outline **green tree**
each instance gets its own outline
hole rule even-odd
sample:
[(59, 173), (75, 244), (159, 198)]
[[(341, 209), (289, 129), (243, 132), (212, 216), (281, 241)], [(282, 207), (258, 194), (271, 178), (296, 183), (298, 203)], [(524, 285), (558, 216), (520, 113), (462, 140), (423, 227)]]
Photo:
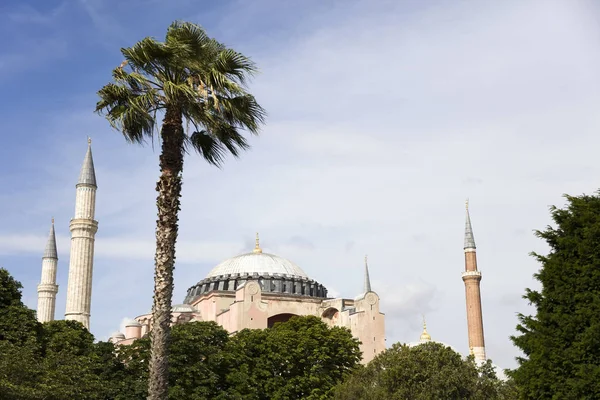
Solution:
[(29, 309), (22, 303), (21, 284), (12, 277), (6, 269), (0, 267), (0, 341), (6, 341), (21, 346), (27, 345), (32, 346), (36, 346), (36, 342), (41, 332), (41, 324), (38, 323), (34, 311)]
[(39, 342), (42, 330), (41, 324), (37, 322), (34, 311), (27, 308), (22, 302), (21, 283), (15, 280), (6, 269), (0, 267), (0, 399), (40, 399), (43, 394), (40, 387), (40, 379), (43, 373), (39, 357), (41, 349)]
[[(105, 115), (112, 127), (122, 132), (127, 141), (141, 144), (148, 138), (153, 139), (156, 133), (157, 117), (162, 114), (162, 126), (158, 135), (162, 145), (159, 161), (160, 177), (156, 186), (158, 215), (156, 230), (155, 276), (153, 310), (153, 328), (149, 386), (149, 399), (166, 399), (168, 394), (168, 361), (173, 274), (178, 224), (184, 155), (189, 147), (195, 150), (210, 164), (221, 165), (227, 153), (236, 156), (249, 146), (241, 131), (246, 130), (253, 134), (257, 133), (266, 113), (245, 89), (246, 78), (256, 71), (254, 63), (241, 54), (208, 37), (202, 28), (190, 23), (175, 22), (168, 29), (164, 43), (148, 37), (129, 48), (120, 49), (126, 61), (113, 71), (113, 81), (100, 90), (96, 111)], [(184, 130), (184, 122), (192, 129)]]
[(422, 345), (411, 347), (397, 343), (373, 359), (367, 366), (359, 368), (350, 378), (336, 388), (334, 400), (377, 400), (381, 399), (396, 400), (446, 400), (459, 399), (490, 400), (511, 399), (504, 395), (508, 392), (503, 388), (504, 383), (498, 380), (489, 362), (478, 369), (471, 356), (465, 360), (451, 348), (431, 341)]
[(121, 387), (122, 377), (119, 373), (125, 368), (116, 358), (113, 345), (109, 343), (94, 343), (94, 337), (80, 323), (73, 321), (53, 321), (43, 324), (38, 323), (35, 317), (35, 312), (27, 308), (21, 301), (21, 284), (12, 278), (6, 270), (0, 268), (0, 399), (12, 400), (115, 399)]
[(45, 399), (50, 400), (72, 399), (91, 400), (112, 399), (116, 394), (116, 388), (120, 387), (121, 378), (118, 374), (120, 366), (116, 358), (112, 344), (103, 342), (95, 343), (93, 335), (79, 322), (61, 320), (48, 322), (43, 324), (44, 331), (42, 338), (43, 344), (41, 361), (44, 372), (42, 376), (42, 385)]
[[(169, 399), (174, 400), (205, 399), (217, 399), (226, 394), (227, 388), (225, 378), (231, 364), (230, 359), (230, 354), (225, 351), (225, 347), (229, 340), (229, 334), (220, 326), (214, 322), (192, 322), (184, 324), (176, 325), (172, 328), (172, 336), (171, 351), (169, 357)], [(144, 392), (147, 388), (148, 372), (148, 364), (150, 352), (150, 338), (146, 337), (137, 340), (129, 346), (124, 346), (119, 349), (119, 357), (125, 366), (125, 388), (117, 399), (121, 400), (138, 399), (144, 397)]]
[(263, 330), (243, 330), (231, 338), (229, 349), (234, 363), (228, 375), (231, 397), (242, 399), (329, 399), (332, 395), (333, 388), (352, 372), (358, 365), (361, 355), (358, 342), (347, 329), (338, 327), (330, 328), (317, 317), (293, 317), (287, 322), (275, 324), (274, 328)]
[(535, 316), (519, 315), (518, 335), (511, 338), (526, 356), (518, 358), (519, 367), (511, 373), (524, 399), (600, 399), (600, 197), (596, 195), (583, 195), (578, 197), (566, 196), (567, 204), (565, 208), (551, 207), (551, 215), (556, 227), (549, 226), (543, 231), (537, 231), (536, 235), (545, 241), (550, 248), (548, 255), (532, 254), (541, 264), (540, 271), (533, 276), (541, 283), (541, 290), (526, 289), (525, 297), (535, 308)]

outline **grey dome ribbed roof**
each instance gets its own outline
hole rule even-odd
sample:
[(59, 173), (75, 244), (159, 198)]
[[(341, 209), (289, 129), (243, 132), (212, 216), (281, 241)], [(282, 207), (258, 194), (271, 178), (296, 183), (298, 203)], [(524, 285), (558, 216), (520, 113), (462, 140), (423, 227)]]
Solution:
[(209, 272), (206, 278), (217, 277), (217, 276), (238, 274), (243, 275), (250, 275), (254, 274), (272, 276), (278, 274), (304, 278), (308, 278), (307, 274), (298, 266), (292, 262), (288, 260), (272, 254), (257, 252), (244, 254), (225, 260), (219, 264)]
[(118, 331), (117, 331), (110, 335), (112, 336), (109, 337), (114, 338), (123, 338), (124, 340), (125, 336), (123, 333), (122, 333)]
[(91, 147), (91, 140), (88, 139), (88, 148), (84, 160), (80, 173), (78, 184), (87, 184), (97, 186), (92, 154)]

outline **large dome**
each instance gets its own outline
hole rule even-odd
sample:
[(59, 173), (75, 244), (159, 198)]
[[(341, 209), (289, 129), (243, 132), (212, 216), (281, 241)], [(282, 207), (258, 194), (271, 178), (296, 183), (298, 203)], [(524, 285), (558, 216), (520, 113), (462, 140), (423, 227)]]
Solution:
[(243, 254), (223, 261), (210, 271), (206, 277), (195, 285), (189, 288), (184, 303), (193, 304), (198, 298), (212, 292), (234, 292), (243, 286), (249, 280), (256, 280), (265, 294), (269, 293), (286, 296), (303, 296), (321, 298), (327, 298), (327, 289), (321, 284), (311, 279), (307, 275), (299, 266), (288, 260), (275, 255), (262, 252), (257, 235), (255, 249), (250, 253)]
[(292, 262), (288, 260), (272, 254), (257, 252), (244, 254), (225, 260), (219, 264), (209, 272), (206, 278), (237, 274), (244, 275), (251, 275), (256, 274), (264, 276), (273, 276), (277, 274), (303, 278), (308, 278), (307, 274), (298, 266)]

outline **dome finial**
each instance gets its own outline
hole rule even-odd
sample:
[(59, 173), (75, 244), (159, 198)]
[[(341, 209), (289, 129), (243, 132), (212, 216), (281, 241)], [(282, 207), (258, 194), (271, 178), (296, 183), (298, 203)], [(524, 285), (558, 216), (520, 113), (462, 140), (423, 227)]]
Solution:
[(426, 322), (424, 314), (423, 317), (423, 331), (420, 337), (420, 341), (423, 342), (427, 341), (431, 341), (431, 337), (428, 333), (426, 327)]
[(259, 234), (257, 231), (256, 236), (255, 247), (253, 251), (253, 253), (262, 253), (262, 249), (260, 247), (259, 238)]
[(91, 145), (92, 139), (91, 141), (91, 137), (88, 136), (88, 145)]
[(465, 202), (465, 205), (467, 212), (469, 208), (469, 199), (467, 198)]

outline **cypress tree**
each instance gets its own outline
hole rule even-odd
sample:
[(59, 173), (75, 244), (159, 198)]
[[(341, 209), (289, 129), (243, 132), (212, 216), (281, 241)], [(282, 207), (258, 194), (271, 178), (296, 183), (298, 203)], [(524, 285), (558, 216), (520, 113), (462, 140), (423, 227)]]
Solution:
[(521, 396), (526, 399), (600, 399), (600, 198), (597, 194), (574, 197), (566, 195), (567, 205), (562, 209), (553, 206), (550, 210), (555, 227), (549, 226), (543, 231), (536, 231), (536, 235), (547, 242), (550, 248), (548, 255), (532, 254), (541, 264), (541, 268), (534, 276), (541, 284), (541, 290), (526, 289), (524, 297), (535, 307), (535, 315), (529, 317), (519, 313), (518, 335), (511, 337), (515, 345), (523, 351), (525, 356), (517, 358), (520, 367), (510, 373), (519, 387)]

